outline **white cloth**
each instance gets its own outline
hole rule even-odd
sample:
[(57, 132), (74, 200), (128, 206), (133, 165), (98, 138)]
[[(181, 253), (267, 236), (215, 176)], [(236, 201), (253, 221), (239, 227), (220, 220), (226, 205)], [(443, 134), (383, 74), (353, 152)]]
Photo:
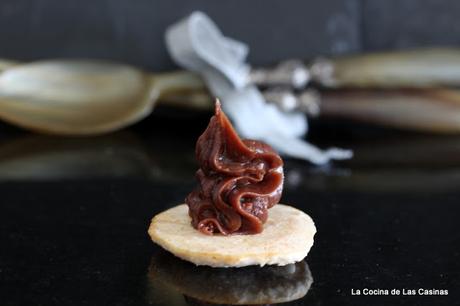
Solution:
[(249, 49), (246, 44), (224, 36), (210, 18), (203, 13), (197, 11), (184, 19), (170, 26), (167, 30), (165, 35), (167, 48), (174, 61), (183, 68), (199, 73), (203, 78), (212, 94), (220, 99), (224, 110), (232, 121), (240, 134), (245, 138), (261, 140), (269, 144), (284, 155), (307, 160), (317, 164), (327, 163), (331, 159), (346, 159), (352, 156), (352, 151), (335, 148), (322, 151), (300, 138), (307, 132), (308, 127), (305, 115), (299, 112), (286, 113), (280, 110), (275, 106), (266, 102), (257, 87), (248, 83), (250, 67), (245, 61)]

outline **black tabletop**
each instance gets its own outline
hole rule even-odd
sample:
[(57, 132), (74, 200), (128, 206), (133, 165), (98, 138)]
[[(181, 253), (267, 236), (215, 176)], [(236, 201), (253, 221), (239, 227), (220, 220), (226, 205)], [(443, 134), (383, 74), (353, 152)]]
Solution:
[[(282, 201), (306, 212), (314, 219), (318, 230), (313, 248), (305, 261), (295, 268), (302, 280), (291, 286), (282, 271), (272, 267), (225, 271), (194, 267), (161, 250), (150, 241), (147, 231), (150, 219), (158, 212), (181, 203), (194, 185), (194, 141), (205, 126), (209, 114), (187, 115), (164, 118), (160, 111), (156, 116), (126, 131), (92, 138), (68, 138), (34, 135), (3, 125), (0, 136), (0, 305), (210, 305), (205, 296), (194, 296), (193, 291), (219, 281), (243, 291), (245, 282), (251, 285), (252, 293), (267, 292), (272, 288), (309, 289), (305, 297), (289, 302), (291, 305), (458, 305), (460, 278), (460, 232), (458, 228), (460, 213), (460, 137), (411, 134), (363, 127), (322, 123), (313, 125), (311, 139), (322, 146), (334, 144), (355, 149), (354, 160), (317, 167), (305, 162), (286, 159), (285, 164), (286, 181)], [(375, 295), (369, 295), (369, 289), (379, 289)], [(188, 129), (180, 128), (181, 124), (190, 124)], [(400, 290), (398, 295), (391, 289)]]

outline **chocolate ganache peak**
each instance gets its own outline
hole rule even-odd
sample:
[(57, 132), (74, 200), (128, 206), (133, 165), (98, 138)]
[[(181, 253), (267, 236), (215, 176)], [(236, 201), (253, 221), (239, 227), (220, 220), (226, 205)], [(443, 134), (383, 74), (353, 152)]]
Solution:
[(187, 197), (186, 201), (192, 221), (192, 226), (205, 234), (219, 233), (224, 235), (235, 234), (254, 234), (262, 232), (264, 224), (268, 217), (268, 210), (280, 201), (283, 185), (283, 162), (279, 155), (267, 144), (253, 140), (241, 140), (228, 119), (221, 109), (220, 102), (216, 100), (215, 112), (206, 130), (199, 138), (196, 145), (196, 155), (200, 168), (196, 174), (198, 185)]

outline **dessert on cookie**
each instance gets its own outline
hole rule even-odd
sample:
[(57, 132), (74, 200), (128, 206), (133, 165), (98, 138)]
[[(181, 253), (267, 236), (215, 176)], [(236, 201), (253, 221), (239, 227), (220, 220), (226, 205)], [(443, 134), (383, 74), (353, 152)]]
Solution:
[(300, 261), (306, 257), (313, 243), (313, 239), (316, 229), (310, 217), (301, 211), (287, 205), (277, 204), (280, 200), (283, 186), (283, 162), (279, 155), (268, 145), (258, 141), (240, 139), (217, 101), (214, 115), (204, 133), (199, 137), (196, 147), (196, 155), (200, 168), (196, 174), (198, 185), (186, 198), (185, 203), (154, 216), (149, 229), (149, 233), (153, 241), (176, 256), (199, 265), (206, 265), (216, 267), (238, 267), (252, 265), (284, 265)]

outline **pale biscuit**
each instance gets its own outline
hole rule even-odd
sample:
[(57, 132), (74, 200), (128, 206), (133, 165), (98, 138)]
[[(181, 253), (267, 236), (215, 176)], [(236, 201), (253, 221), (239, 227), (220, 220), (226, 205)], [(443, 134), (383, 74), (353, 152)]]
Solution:
[(148, 232), (153, 241), (178, 257), (199, 265), (206, 265), (214, 267), (239, 267), (253, 265), (285, 265), (300, 261), (306, 257), (313, 243), (313, 238), (316, 232), (315, 226), (311, 218), (303, 212), (290, 206), (278, 204), (269, 210), (269, 216), (262, 233), (253, 235), (233, 235), (227, 236), (217, 235), (209, 236), (198, 231), (191, 226), (187, 204), (182, 204), (156, 215), (151, 222)]

